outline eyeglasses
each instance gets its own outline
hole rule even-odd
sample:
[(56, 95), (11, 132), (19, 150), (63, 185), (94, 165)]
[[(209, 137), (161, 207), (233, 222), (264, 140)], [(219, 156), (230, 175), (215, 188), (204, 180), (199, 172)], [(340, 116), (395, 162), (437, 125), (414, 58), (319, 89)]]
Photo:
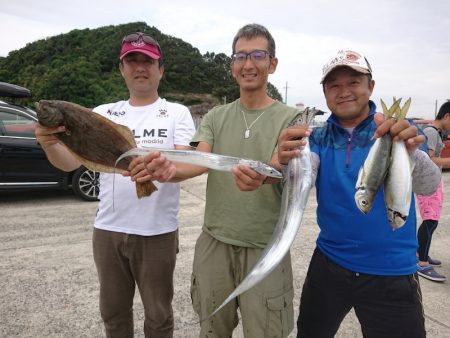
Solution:
[(149, 36), (144, 33), (131, 33), (123, 38), (122, 43), (122, 44), (126, 42), (135, 42), (141, 40), (147, 44), (156, 46), (160, 51), (160, 47), (158, 43), (153, 38)]
[(269, 57), (273, 57), (268, 53), (270, 52), (263, 50), (255, 50), (248, 53), (244, 52), (239, 52), (232, 55), (232, 61), (236, 63), (244, 63), (250, 57), (251, 60), (258, 62), (265, 60), (267, 55), (269, 55)]

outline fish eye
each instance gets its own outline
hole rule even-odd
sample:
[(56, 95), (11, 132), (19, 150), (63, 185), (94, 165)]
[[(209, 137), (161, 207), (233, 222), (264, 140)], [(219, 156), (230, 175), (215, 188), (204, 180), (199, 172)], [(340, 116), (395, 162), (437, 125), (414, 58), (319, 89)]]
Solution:
[(364, 207), (365, 206), (369, 204), (368, 203), (366, 200), (362, 200), (361, 203)]

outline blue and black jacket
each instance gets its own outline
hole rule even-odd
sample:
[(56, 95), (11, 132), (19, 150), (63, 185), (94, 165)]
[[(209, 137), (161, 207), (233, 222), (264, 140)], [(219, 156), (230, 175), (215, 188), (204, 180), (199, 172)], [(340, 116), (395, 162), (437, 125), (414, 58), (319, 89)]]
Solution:
[(351, 134), (343, 128), (333, 115), (328, 120), (325, 126), (314, 129), (309, 139), (311, 151), (318, 155), (320, 160), (316, 183), (317, 199), (318, 204), (317, 213), (317, 221), (320, 228), (320, 232), (317, 242), (318, 247), (330, 260), (343, 267), (352, 271), (368, 274), (379, 275), (406, 275), (416, 272), (416, 252), (417, 248), (416, 229), (416, 218), (414, 197), (412, 195), (410, 213), (404, 226), (394, 231), (390, 225), (387, 216), (382, 189), (378, 192), (371, 210), (368, 215), (363, 214), (357, 207), (354, 199), (356, 183), (359, 171), (364, 162), (373, 143), (372, 137), (376, 129), (374, 117), (376, 107), (373, 102), (369, 100), (370, 112), (368, 117), (352, 130)]

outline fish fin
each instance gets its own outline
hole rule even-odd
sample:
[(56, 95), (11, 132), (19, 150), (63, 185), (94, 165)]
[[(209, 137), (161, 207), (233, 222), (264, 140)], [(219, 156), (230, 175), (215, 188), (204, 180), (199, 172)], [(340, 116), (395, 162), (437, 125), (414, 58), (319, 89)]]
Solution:
[(400, 105), (396, 106), (394, 114), (397, 119), (400, 120), (405, 118), (410, 106), (411, 102), (411, 98), (409, 98), (405, 103), (403, 107), (400, 107)]
[(389, 112), (389, 111), (386, 105), (382, 99), (380, 99), (382, 108), (383, 110), (383, 114), (384, 114), (386, 118), (388, 118)]
[(398, 114), (397, 118), (399, 119), (403, 119), (405, 118), (410, 106), (411, 102), (411, 98), (409, 98), (405, 103)]
[(383, 109), (383, 113), (387, 119), (392, 118), (397, 109), (400, 104), (401, 98), (399, 99), (394, 101), (393, 105), (388, 109), (385, 103), (382, 99), (380, 99), (382, 108)]
[[(92, 162), (81, 157), (71, 151), (74, 156), (86, 167), (91, 170), (100, 172), (111, 173), (120, 173), (124, 170), (119, 169), (115, 167), (111, 167), (98, 164), (99, 163)], [(143, 197), (150, 196), (154, 192), (158, 190), (152, 181), (140, 183), (136, 182), (136, 192), (139, 199)]]
[(298, 113), (294, 119), (290, 122), (288, 126), (298, 125), (301, 124), (305, 124), (310, 125), (313, 120), (315, 116), (319, 111), (319, 110), (314, 107), (313, 108), (307, 107), (303, 110), (298, 112)]
[(67, 148), (78, 161), (87, 168), (93, 171), (109, 173), (118, 173), (122, 172), (122, 170), (113, 168), (113, 167), (108, 166), (97, 163), (86, 159), (80, 156), (71, 150), (71, 149)]
[(397, 110), (399, 109), (400, 103), (402, 99), (401, 98), (397, 100), (396, 100), (393, 104), (389, 110), (389, 116), (390, 118), (395, 116), (396, 118), (397, 114)]
[(145, 182), (141, 182), (143, 183), (136, 182), (136, 192), (139, 199), (143, 197), (149, 196), (154, 192), (158, 190), (157, 188), (152, 181), (149, 181)]
[(397, 101), (399, 101), (399, 105), (400, 103), (402, 99), (403, 98), (399, 98), (398, 100), (397, 99), (394, 95), (393, 98), (393, 104), (397, 103), (395, 102)]
[(126, 126), (119, 124), (115, 124), (118, 131), (128, 142), (134, 146), (136, 145), (134, 136), (130, 129)]
[[(148, 181), (146, 182), (136, 182), (136, 190), (137, 196), (139, 199), (143, 197), (149, 196), (154, 192), (158, 190), (157, 188), (152, 181)], [(116, 160), (114, 169), (117, 165), (122, 159), (131, 156), (141, 155), (138, 148), (132, 148), (124, 153)]]

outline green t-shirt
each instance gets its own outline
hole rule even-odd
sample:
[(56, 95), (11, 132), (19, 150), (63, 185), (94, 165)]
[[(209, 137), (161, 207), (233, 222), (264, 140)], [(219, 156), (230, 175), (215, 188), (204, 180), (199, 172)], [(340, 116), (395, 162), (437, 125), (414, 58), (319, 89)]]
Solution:
[[(206, 200), (203, 230), (218, 240), (231, 245), (264, 248), (271, 237), (279, 216), (282, 190), (281, 184), (272, 184), (264, 185), (254, 191), (244, 192), (238, 189), (231, 174), (226, 172), (210, 170), (208, 176), (206, 192)], [(229, 104), (216, 107), (206, 114), (191, 143), (196, 144), (201, 141), (208, 143), (211, 147), (213, 153), (252, 159), (269, 163), (276, 147), (279, 135), (282, 129), (288, 125), (298, 113), (296, 109), (285, 105), (277, 101), (264, 110), (255, 110), (247, 109), (241, 105), (239, 99)], [(251, 126), (250, 137), (245, 140), (244, 135), (246, 128), (243, 113), (249, 127), (257, 117), (259, 119)]]

